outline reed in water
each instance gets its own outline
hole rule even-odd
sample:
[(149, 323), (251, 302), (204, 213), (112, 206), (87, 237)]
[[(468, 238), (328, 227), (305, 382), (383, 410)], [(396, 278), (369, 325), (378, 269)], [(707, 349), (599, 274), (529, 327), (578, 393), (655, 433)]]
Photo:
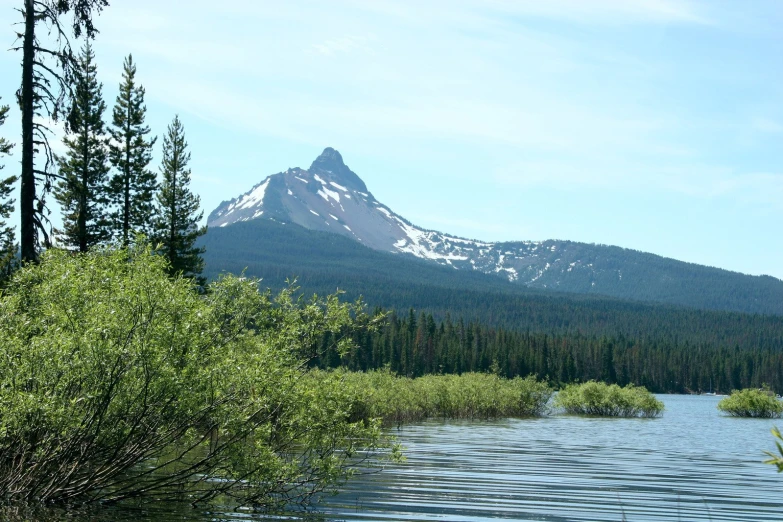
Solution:
[(555, 406), (564, 409), (566, 413), (582, 415), (616, 417), (643, 417), (648, 418), (660, 416), (664, 409), (664, 404), (658, 400), (646, 388), (630, 384), (624, 387), (595, 381), (589, 381), (585, 383), (568, 385), (558, 393), (554, 401)]

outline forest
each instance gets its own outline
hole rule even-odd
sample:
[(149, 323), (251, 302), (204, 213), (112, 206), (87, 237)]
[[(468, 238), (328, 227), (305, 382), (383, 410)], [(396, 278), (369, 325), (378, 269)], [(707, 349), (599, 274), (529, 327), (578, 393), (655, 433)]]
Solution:
[[(368, 305), (392, 312), (382, 335), (358, 341), (362, 348), (343, 362), (353, 369), (377, 368), (387, 364), (403, 375), (419, 375), (429, 372), (487, 371), (495, 360), (507, 376), (535, 374), (554, 383), (594, 379), (643, 385), (655, 391), (695, 392), (715, 389), (725, 391), (766, 382), (780, 391), (780, 354), (783, 350), (783, 321), (780, 316), (706, 310), (574, 294), (556, 293), (511, 286), (492, 276), (475, 273), (460, 273), (417, 260), (370, 250), (346, 238), (264, 220), (257, 220), (211, 231), (198, 242), (205, 247), (205, 276), (216, 277), (221, 270), (263, 278), (263, 284), (272, 288), (284, 288), (286, 279), (295, 279), (303, 294), (344, 291), (343, 298), (351, 300), (361, 296)], [(428, 339), (427, 358), (413, 346), (416, 339)], [(339, 363), (331, 358), (322, 364), (333, 366)]]
[(389, 313), (386, 321), (378, 331), (355, 337), (356, 349), (341, 356), (331, 349), (313, 363), (325, 368), (342, 366), (355, 371), (388, 368), (399, 374), (413, 377), (431, 374), (460, 374), (466, 372), (490, 372), (509, 378), (532, 375), (555, 386), (592, 380), (623, 385), (636, 384), (658, 393), (696, 393), (712, 391), (728, 393), (732, 390), (767, 385), (779, 392), (783, 391), (783, 351), (777, 346), (742, 348), (736, 345), (708, 342), (677, 342), (651, 338), (633, 338), (621, 334), (609, 335), (516, 331), (449, 317), (437, 322), (430, 313), (416, 313), (411, 308), (407, 314)]
[[(659, 303), (675, 307), (769, 315), (783, 315), (783, 283), (771, 276), (752, 276), (674, 260), (623, 248), (562, 241), (544, 241), (531, 259), (532, 267), (541, 269), (546, 263), (552, 266), (531, 284), (512, 283), (500, 276), (467, 269), (458, 270), (404, 254), (371, 250), (352, 238), (309, 229), (275, 218), (233, 223), (231, 227), (213, 227), (200, 241), (210, 251), (206, 259), (206, 270), (212, 277), (222, 270), (237, 272), (246, 268), (276, 284), (292, 276), (316, 285), (339, 285), (354, 293), (358, 287), (352, 280), (362, 278), (371, 286), (385, 279), (406, 284), (415, 283), (456, 288), (484, 290), (509, 294), (561, 296), (573, 299), (605, 299)], [(498, 243), (495, 248), (502, 252), (507, 246), (513, 251), (531, 248), (523, 243)], [(595, 265), (595, 270), (567, 270), (571, 265), (584, 266)]]
[[(87, 2), (27, 2), (19, 12), (23, 15), (25, 31), (16, 34), (21, 44), (12, 49), (23, 54), (22, 84), (17, 94), (22, 116), (21, 173), (0, 180), (0, 287), (8, 283), (14, 270), (27, 263), (37, 263), (42, 253), (54, 247), (82, 253), (109, 245), (126, 248), (143, 237), (153, 242), (161, 255), (167, 257), (170, 275), (182, 273), (203, 283), (199, 275), (203, 267), (202, 250), (194, 246), (195, 240), (206, 232), (201, 224), (200, 198), (190, 190), (190, 154), (182, 120), (175, 114), (163, 137), (160, 176), (150, 167), (157, 138), (146, 123), (145, 89), (137, 77), (137, 66), (130, 53), (124, 60), (116, 98), (109, 117), (91, 41), (96, 35), (91, 16), (109, 4), (104, 0)], [(12, 197), (13, 187), (18, 181), (20, 226), (16, 228), (8, 220), (17, 202)], [(53, 147), (53, 126), (61, 121), (65, 131), (62, 141), (64, 153)], [(0, 155), (9, 155), (17, 144), (2, 138), (0, 142)], [(55, 227), (50, 206), (52, 196), (57, 204), (60, 219)], [(0, 105), (0, 126), (6, 122), (9, 108)], [(70, 35), (83, 42), (79, 52), (72, 49)], [(46, 30), (53, 41), (41, 37), (36, 28)], [(74, 24), (69, 29), (64, 20)]]

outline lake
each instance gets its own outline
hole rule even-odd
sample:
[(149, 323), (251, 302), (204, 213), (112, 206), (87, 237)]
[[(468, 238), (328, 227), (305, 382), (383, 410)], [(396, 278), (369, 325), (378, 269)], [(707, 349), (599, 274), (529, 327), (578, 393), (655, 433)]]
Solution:
[(428, 422), (402, 428), (397, 435), (407, 449), (408, 463), (355, 482), (321, 509), (343, 520), (420, 520), (479, 521), (496, 519), (537, 520), (633, 521), (642, 520), (783, 520), (783, 476), (772, 466), (763, 464), (763, 450), (775, 449), (769, 428), (782, 421), (731, 418), (720, 415), (716, 409), (720, 397), (702, 396), (660, 395), (667, 409), (660, 419), (615, 419), (554, 416), (539, 419), (486, 422)]
[[(783, 420), (734, 419), (720, 415), (715, 407), (720, 397), (660, 395), (667, 409), (660, 419), (602, 419), (558, 415), (537, 419), (487, 421), (428, 421), (393, 430), (406, 449), (407, 462), (351, 481), (340, 495), (324, 499), (313, 514), (317, 520), (411, 520), (480, 521), (500, 519), (562, 521), (612, 521), (703, 520), (708, 521), (783, 520), (783, 476), (772, 466), (762, 464), (764, 450), (775, 449), (769, 429)], [(270, 520), (250, 513), (203, 512), (152, 504), (143, 509), (113, 509), (90, 514), (85, 520)], [(311, 518), (292, 513), (290, 519)]]

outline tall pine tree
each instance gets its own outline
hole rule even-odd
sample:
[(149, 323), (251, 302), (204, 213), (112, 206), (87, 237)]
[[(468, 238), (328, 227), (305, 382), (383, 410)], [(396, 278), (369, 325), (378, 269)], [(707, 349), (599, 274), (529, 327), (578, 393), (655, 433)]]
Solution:
[[(44, 197), (51, 189), (54, 178), (52, 170), (52, 151), (47, 140), (51, 130), (44, 123), (48, 117), (56, 121), (70, 92), (70, 86), (75, 59), (70, 46), (71, 36), (78, 39), (83, 35), (90, 40), (97, 33), (92, 17), (108, 5), (108, 0), (23, 0), (22, 5), (16, 9), (24, 19), (23, 28), (17, 34), (17, 41), (22, 43), (12, 49), (22, 52), (22, 81), (17, 96), (21, 112), (22, 129), (20, 191), (19, 201), (20, 217), (20, 242), (21, 258), (25, 261), (37, 262), (40, 245), (39, 234), (44, 236), (43, 246), (49, 246), (49, 238), (45, 228), (47, 210)], [(44, 35), (44, 40), (39, 39), (39, 35)]]
[(148, 139), (149, 127), (144, 124), (146, 109), (144, 102), (145, 89), (135, 83), (136, 67), (130, 54), (124, 61), (123, 78), (113, 111), (112, 123), (110, 130), (112, 141), (110, 147), (110, 160), (116, 171), (110, 182), (109, 195), (113, 205), (112, 218), (112, 228), (115, 236), (119, 238), (124, 246), (128, 245), (134, 233), (143, 233), (149, 235), (152, 231), (150, 227), (151, 218), (154, 208), (154, 195), (157, 188), (156, 174), (147, 168), (152, 158), (152, 148), (157, 138)]
[(62, 178), (58, 183), (54, 194), (63, 211), (63, 227), (57, 238), (68, 247), (85, 253), (91, 246), (107, 241), (111, 236), (107, 214), (107, 188), (109, 167), (107, 159), (107, 138), (103, 117), (106, 106), (102, 96), (102, 84), (98, 83), (94, 52), (87, 41), (78, 60), (74, 73), (74, 91), (68, 119), (68, 133), (63, 141), (68, 151), (66, 157), (57, 157)]
[[(17, 245), (16, 245), (14, 228), (7, 222), (13, 209), (14, 201), (10, 197), (13, 186), (17, 179), (15, 175), (4, 179), (0, 179), (0, 287), (9, 277), (16, 265), (16, 257)], [(10, 154), (13, 145), (0, 136), (0, 156)], [(6, 104), (6, 106), (0, 106), (0, 126), (4, 125), (9, 108)], [(0, 170), (4, 169), (4, 165), (0, 164)]]
[(203, 278), (198, 277), (202, 271), (204, 263), (201, 255), (205, 249), (194, 246), (197, 238), (206, 232), (206, 227), (200, 227), (199, 222), (203, 216), (203, 211), (199, 211), (200, 198), (189, 190), (191, 170), (187, 167), (191, 157), (185, 140), (184, 129), (179, 119), (176, 115), (174, 120), (168, 127), (163, 143), (163, 157), (161, 168), (163, 179), (157, 198), (158, 211), (155, 222), (155, 239), (161, 246), (161, 253), (167, 257), (170, 264), (170, 273), (173, 275), (181, 273), (185, 276), (195, 278), (203, 285)]

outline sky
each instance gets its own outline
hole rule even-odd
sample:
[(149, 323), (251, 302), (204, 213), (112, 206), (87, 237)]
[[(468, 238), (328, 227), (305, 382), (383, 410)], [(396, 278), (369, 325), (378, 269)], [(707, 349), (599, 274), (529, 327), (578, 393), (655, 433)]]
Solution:
[[(131, 53), (138, 67), (137, 80), (146, 88), (147, 122), (161, 138), (176, 113), (182, 119), (192, 156), (192, 190), (200, 195), (206, 217), (221, 201), (234, 198), (265, 178), (290, 167), (307, 168), (325, 147), (334, 147), (380, 201), (418, 226), (485, 241), (559, 239), (621, 246), (686, 261), (757, 275), (783, 276), (783, 4), (777, 0), (728, 1), (652, 0), (344, 0), (316, 1), (110, 0), (111, 5), (95, 19), (98, 73), (109, 108), (117, 95), (124, 57)], [(13, 97), (21, 78), (21, 54), (13, 51), (21, 0), (0, 0), (0, 103), (13, 106), (0, 135), (19, 143), (21, 125)], [(8, 176), (18, 170), (18, 156), (0, 158)], [(160, 164), (160, 138), (153, 165)]]

